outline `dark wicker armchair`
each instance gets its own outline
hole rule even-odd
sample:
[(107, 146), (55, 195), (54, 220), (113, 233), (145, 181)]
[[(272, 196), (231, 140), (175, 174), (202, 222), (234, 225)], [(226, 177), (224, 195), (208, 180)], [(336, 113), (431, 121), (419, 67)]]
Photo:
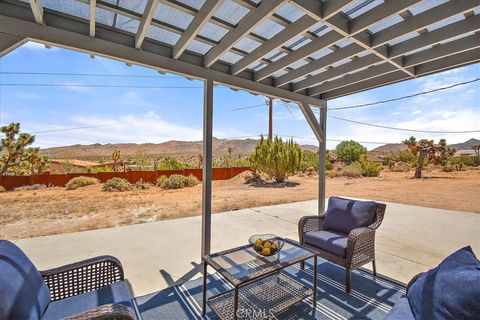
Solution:
[(135, 320), (129, 293), (124, 280), (124, 274), (122, 266), (119, 260), (111, 256), (100, 256), (44, 271), (38, 271), (28, 257), (15, 245), (9, 241), (0, 240), (0, 290), (1, 301), (0, 302), (0, 319), (18, 318), (55, 319), (73, 319), (77, 320), (86, 319), (107, 320), (105, 319)]
[(301, 218), (298, 225), (299, 239), (300, 243), (314, 251), (319, 256), (346, 269), (346, 290), (349, 294), (351, 290), (351, 271), (372, 261), (374, 277), (376, 276), (375, 253), (375, 232), (382, 222), (386, 208), (386, 205), (382, 203), (377, 203), (373, 223), (365, 227), (355, 228), (349, 233), (345, 234), (346, 242), (346, 253), (343, 255), (336, 254), (317, 246), (305, 242), (305, 233), (312, 231), (320, 231), (324, 230), (325, 215), (305, 216)]

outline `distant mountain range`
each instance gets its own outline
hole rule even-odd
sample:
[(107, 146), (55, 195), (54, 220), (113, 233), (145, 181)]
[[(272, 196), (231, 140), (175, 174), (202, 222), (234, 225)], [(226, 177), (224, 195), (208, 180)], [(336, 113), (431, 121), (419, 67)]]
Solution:
[[(121, 152), (122, 156), (134, 156), (141, 152), (150, 156), (195, 156), (202, 153), (202, 141), (168, 141), (163, 143), (150, 143), (136, 144), (132, 143), (116, 144), (109, 144), (75, 145), (49, 148), (41, 150), (41, 153), (52, 158), (74, 158), (78, 159), (87, 158), (110, 158), (113, 150), (116, 146)], [(221, 155), (229, 154), (230, 147), (233, 155), (250, 155), (259, 141), (255, 139), (242, 139), (230, 140), (213, 138), (213, 148), (214, 154)], [(318, 147), (311, 145), (301, 145), (302, 149), (313, 151), (317, 151)]]
[[(121, 151), (122, 155), (128, 157), (135, 156), (141, 153), (151, 156), (195, 156), (202, 153), (202, 141), (168, 141), (163, 143), (150, 143), (136, 144), (132, 143), (114, 144), (109, 144), (75, 145), (42, 149), (41, 153), (54, 159), (69, 158), (83, 159), (106, 158), (110, 158), (115, 146)], [(214, 154), (219, 155), (229, 154), (230, 147), (233, 155), (240, 155), (244, 156), (252, 153), (258, 141), (257, 139), (242, 139), (230, 140), (213, 138), (213, 145)], [(406, 149), (405, 145), (401, 143), (385, 144), (369, 151), (370, 155), (381, 156), (393, 152), (393, 153)], [(480, 140), (473, 138), (465, 142), (449, 145), (457, 150), (469, 150), (473, 144), (479, 144)], [(313, 145), (301, 145), (302, 149), (308, 150), (316, 152), (319, 149)]]
[(449, 146), (454, 148), (457, 150), (471, 150), (473, 145), (478, 144), (480, 144), (480, 140), (472, 138), (465, 142), (456, 144), (449, 145)]

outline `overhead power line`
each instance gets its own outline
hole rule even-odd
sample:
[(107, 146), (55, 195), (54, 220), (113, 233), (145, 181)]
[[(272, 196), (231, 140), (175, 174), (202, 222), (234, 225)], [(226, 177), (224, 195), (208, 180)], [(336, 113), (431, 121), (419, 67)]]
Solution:
[(114, 74), (92, 73), (80, 73), (58, 72), (33, 72), (11, 71), (2, 71), (0, 74), (7, 75), (29, 75), (52, 76), (74, 76), (97, 77), (112, 77), (135, 78), (153, 78), (157, 79), (178, 78), (185, 78), (180, 76), (165, 76), (143, 75), (138, 75), (118, 74)]
[(265, 106), (268, 104), (264, 103), (263, 104), (253, 105), (252, 106), (240, 107), (231, 109), (232, 111), (236, 111), (248, 109), (255, 108), (263, 106)]
[(42, 131), (33, 132), (30, 134), (40, 134), (49, 133), (60, 132), (77, 130), (84, 129), (98, 128), (102, 127), (106, 127), (117, 126), (117, 124), (112, 124), (108, 125), (107, 124), (103, 125), (97, 125), (89, 126), (77, 127), (73, 127), (57, 129), (46, 130)]
[(386, 126), (358, 121), (339, 117), (330, 115), (327, 116), (329, 117), (344, 121), (362, 125), (380, 128), (392, 130), (411, 132), (425, 133), (444, 134), (454, 134), (471, 133), (475, 133), (480, 132), (480, 130), (475, 130), (453, 131), (443, 131), (423, 130), (411, 129), (394, 127), (390, 126)]
[(342, 110), (358, 108), (366, 107), (374, 105), (382, 104), (396, 101), (419, 96), (443, 90), (450, 89), (455, 87), (464, 85), (480, 81), (480, 77), (475, 79), (471, 80), (454, 84), (448, 86), (442, 87), (427, 91), (417, 93), (400, 97), (385, 100), (368, 103), (363, 104), (346, 106), (340, 107), (336, 107), (328, 108), (328, 111), (338, 110)]
[(54, 84), (36, 83), (38, 84), (32, 83), (0, 83), (0, 86), (13, 87), (26, 87), (24, 86), (33, 87), (76, 87), (99, 88), (133, 88), (156, 89), (203, 89), (203, 86), (164, 86), (142, 85), (118, 85), (86, 84)]

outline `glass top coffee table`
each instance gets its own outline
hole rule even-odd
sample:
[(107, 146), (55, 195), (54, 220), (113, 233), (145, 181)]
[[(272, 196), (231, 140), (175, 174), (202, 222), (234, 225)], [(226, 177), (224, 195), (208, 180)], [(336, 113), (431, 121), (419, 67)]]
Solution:
[[(274, 256), (266, 257), (258, 255), (251, 244), (208, 255), (203, 257), (203, 294), (202, 315), (205, 315), (207, 301), (206, 297), (207, 287), (207, 269), (209, 265), (228, 281), (235, 288), (209, 298), (208, 303), (209, 307), (218, 315), (220, 319), (255, 318), (263, 319), (283, 311), (306, 298), (313, 295), (313, 307), (316, 308), (317, 266), (317, 259), (314, 253), (299, 244), (295, 240), (285, 239), (285, 243), (281, 251)], [(282, 273), (281, 270), (292, 265), (303, 262), (314, 257), (314, 269), (313, 288), (308, 288), (303, 284)]]

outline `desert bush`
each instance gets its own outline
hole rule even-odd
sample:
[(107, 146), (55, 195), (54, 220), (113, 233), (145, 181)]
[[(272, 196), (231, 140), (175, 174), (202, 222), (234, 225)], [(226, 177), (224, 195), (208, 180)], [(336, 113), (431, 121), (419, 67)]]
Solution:
[(343, 168), (343, 175), (347, 177), (356, 178), (361, 177), (362, 175), (362, 167), (360, 163), (361, 162), (356, 161), (348, 165)]
[(326, 173), (327, 176), (331, 178), (334, 178), (338, 176), (339, 175), (337, 170), (331, 169), (332, 170), (327, 170)]
[(463, 162), (459, 162), (459, 163), (454, 165), (456, 171), (462, 171), (464, 170), (464, 166)]
[(389, 169), (393, 172), (409, 172), (409, 171), (411, 167), (409, 164), (402, 162), (391, 162), (389, 165)]
[(348, 141), (343, 141), (338, 144), (335, 150), (335, 154), (336, 154), (338, 158), (348, 163), (352, 163), (356, 161), (360, 160), (360, 156), (367, 153), (367, 149), (357, 142), (352, 140)]
[(117, 177), (107, 180), (104, 184), (102, 190), (105, 191), (117, 191), (119, 192), (132, 190), (133, 188), (132, 184), (125, 179)]
[(248, 172), (244, 175), (244, 179), (246, 184), (250, 184), (259, 183), (263, 181), (262, 176), (255, 172)]
[(460, 155), (462, 156), (457, 156), (449, 157), (448, 160), (452, 165), (457, 165), (455, 164), (463, 163), (464, 166), (479, 166), (480, 164), (480, 156), (472, 156)]
[(150, 189), (151, 184), (147, 182), (143, 181), (143, 179), (141, 179), (138, 181), (133, 185), (135, 189), (141, 190), (145, 190)]
[(447, 165), (442, 166), (442, 171), (445, 172), (451, 172), (455, 171), (455, 167), (454, 166), (450, 164), (445, 164)]
[(164, 175), (161, 176), (156, 179), (156, 184), (158, 187), (162, 187), (161, 186), (164, 182), (164, 181), (168, 180), (168, 177)]
[(6, 189), (2, 186), (0, 184), (0, 193), (5, 192), (6, 192)]
[(310, 167), (306, 169), (305, 172), (307, 175), (311, 176), (315, 174), (316, 174), (317, 171), (316, 171), (314, 167)]
[(99, 180), (93, 177), (79, 176), (80, 177), (76, 177), (69, 180), (66, 185), (65, 184), (67, 190), (73, 190), (78, 188), (96, 184), (100, 183), (99, 182)]
[(182, 162), (177, 159), (173, 157), (166, 157), (158, 163), (156, 164), (155, 169), (156, 170), (182, 170), (187, 168), (188, 166), (186, 163)]
[(381, 170), (381, 166), (369, 160), (368, 159), (365, 154), (360, 159), (360, 163), (362, 172), (362, 176), (369, 177), (375, 177), (379, 176)]
[(35, 184), (31, 185), (27, 185), (15, 188), (14, 191), (26, 191), (35, 190), (39, 190), (47, 188), (47, 185), (43, 184)]
[(265, 173), (269, 178), (274, 180), (277, 182), (283, 182), (290, 176), (294, 174), (299, 170), (302, 157), (302, 151), (298, 145), (291, 140), (283, 142), (281, 138), (277, 137), (272, 141), (266, 140), (262, 136), (249, 160), (252, 166), (252, 170), (258, 174)]
[(199, 182), (197, 178), (191, 175), (187, 177), (182, 175), (175, 174), (170, 176), (166, 179), (164, 179), (160, 185), (161, 188), (166, 189), (178, 189), (186, 187), (191, 187), (197, 185)]
[(108, 172), (112, 172), (112, 168), (110, 167), (105, 166), (103, 167), (95, 167), (89, 168), (89, 170), (88, 171), (92, 173), (99, 173)]

